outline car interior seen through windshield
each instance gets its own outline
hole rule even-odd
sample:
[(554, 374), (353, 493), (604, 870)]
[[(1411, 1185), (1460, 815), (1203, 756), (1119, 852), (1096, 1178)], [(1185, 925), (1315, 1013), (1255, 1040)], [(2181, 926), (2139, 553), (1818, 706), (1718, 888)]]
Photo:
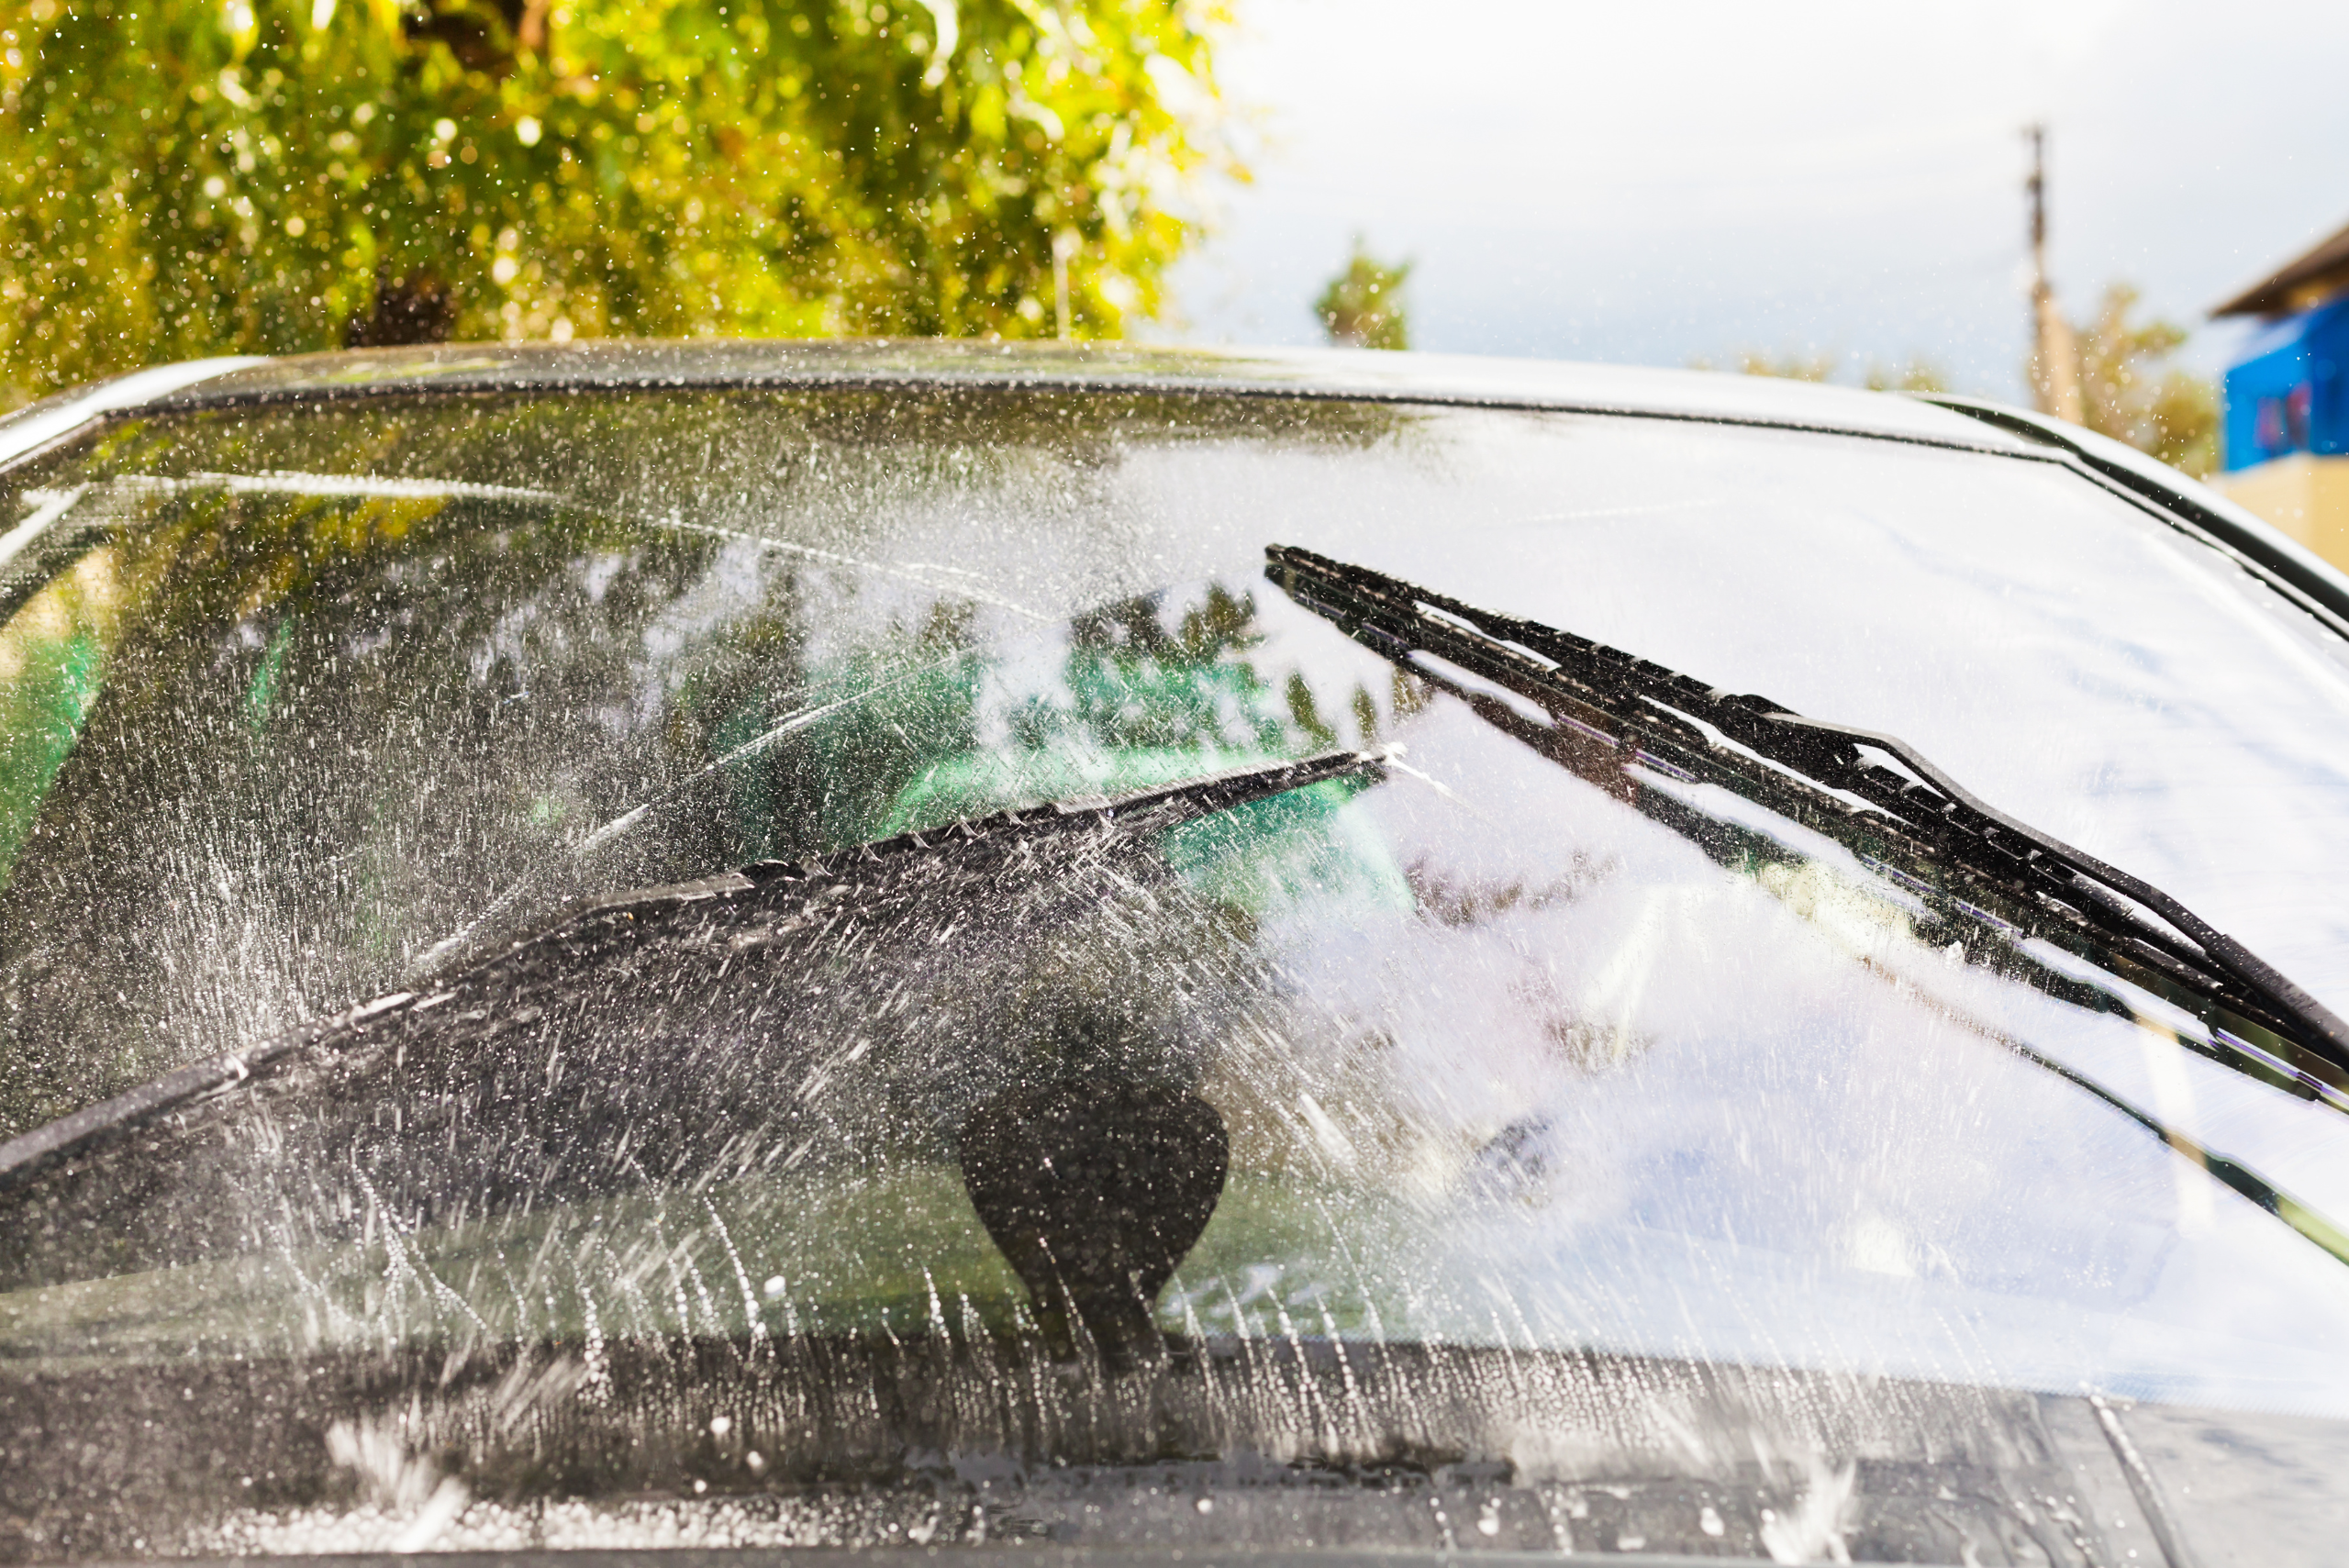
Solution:
[(1765, 1560), (2124, 1565), (2315, 1539), (2349, 1430), (2349, 640), (2210, 541), (2045, 455), (1690, 420), (1175, 391), (828, 387), (377, 397), (127, 417), (0, 475), (0, 1561), (600, 1547), (989, 1547), (1679, 1553)]

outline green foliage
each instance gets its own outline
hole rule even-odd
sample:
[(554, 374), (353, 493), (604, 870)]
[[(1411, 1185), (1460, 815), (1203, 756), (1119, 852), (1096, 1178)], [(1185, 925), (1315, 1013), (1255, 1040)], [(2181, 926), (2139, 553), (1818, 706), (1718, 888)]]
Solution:
[(0, 0), (0, 407), (100, 374), (208, 352), (308, 350), (352, 341), (615, 334), (1049, 334), (1055, 330), (1054, 242), (1065, 254), (1071, 331), (1107, 336), (1158, 307), (1160, 274), (1189, 239), (1187, 183), (1234, 167), (1223, 140), (1211, 51), (1225, 19), (1222, 0)]
[(1065, 696), (1031, 694), (1009, 717), (1009, 728), (1020, 747), (1032, 751), (1064, 750), (1099, 755), (1128, 753), (1277, 755), (1289, 749), (1264, 682), (1247, 656), (1262, 641), (1252, 594), (1233, 595), (1218, 583), (1169, 629), (1158, 595), (1143, 595), (1088, 610), (1073, 619), (1063, 678)]
[(1371, 257), (1358, 236), (1346, 266), (1330, 281), (1314, 306), (1330, 344), (1401, 351), (1408, 348), (1408, 307), (1403, 294), (1411, 263), (1384, 264)]
[(2089, 428), (2125, 442), (2196, 477), (2207, 476), (2218, 467), (2221, 417), (2219, 392), (2211, 381), (2169, 362), (2188, 339), (2187, 329), (2165, 319), (2132, 322), (2141, 294), (2131, 284), (2117, 282), (2108, 286), (2094, 321), (2075, 328), (2085, 422)]

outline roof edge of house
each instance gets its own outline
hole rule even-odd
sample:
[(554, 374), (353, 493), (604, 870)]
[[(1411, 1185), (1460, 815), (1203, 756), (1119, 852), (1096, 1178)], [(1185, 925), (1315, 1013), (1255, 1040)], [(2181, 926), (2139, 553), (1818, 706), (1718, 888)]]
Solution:
[(2332, 284), (2349, 291), (2349, 225), (2344, 225), (2256, 283), (2213, 307), (2209, 314), (2213, 318), (2247, 315), (2274, 316), (2293, 312), (2292, 295), (2305, 286)]

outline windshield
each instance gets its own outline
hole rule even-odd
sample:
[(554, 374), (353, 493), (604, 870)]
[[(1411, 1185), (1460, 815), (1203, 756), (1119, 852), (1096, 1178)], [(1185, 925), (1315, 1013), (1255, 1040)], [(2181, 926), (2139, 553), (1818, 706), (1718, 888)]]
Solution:
[[(1856, 439), (1633, 419), (1177, 396), (841, 391), (419, 400), (145, 420), (10, 477), (0, 617), (0, 1139), (84, 1116), (0, 1194), (0, 1400), (17, 1429), (54, 1433), (0, 1481), (23, 1556), (528, 1545), (1255, 1542), (2116, 1562), (2163, 1513), (2125, 1457), (2173, 1429), (2325, 1433), (2349, 1416), (2349, 1093), (2318, 1062), (2260, 1063), (2264, 1039), (2013, 928), (1952, 942), (1906, 873), (1659, 762), (1636, 782), (1769, 851), (1739, 854), (1548, 756), (1264, 579), (1266, 546), (1297, 544), (1914, 743), (1991, 804), (2178, 896), (2338, 1011), (2349, 1008), (2349, 667), (2333, 635), (2211, 550), (2054, 463)], [(92, 1108), (176, 1072), (135, 1117)]]

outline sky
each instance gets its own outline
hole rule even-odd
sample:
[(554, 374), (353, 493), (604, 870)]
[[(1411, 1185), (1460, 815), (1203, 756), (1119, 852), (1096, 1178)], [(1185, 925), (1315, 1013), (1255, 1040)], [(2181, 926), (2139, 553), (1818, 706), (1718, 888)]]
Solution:
[(1839, 355), (1854, 379), (1867, 363), (1931, 360), (1963, 390), (2021, 399), (2026, 335), (2023, 125), (2043, 120), (2050, 136), (2051, 275), (2076, 320), (2113, 279), (2135, 283), (2151, 308), (2195, 328), (2190, 361), (2214, 371), (2244, 328), (2204, 320), (2208, 308), (2349, 219), (2349, 4), (2282, 0), (2246, 8), (2167, 0), (1973, 0), (1962, 6), (1665, 0), (1637, 6), (1564, 0), (1233, 0), (1240, 28), (1220, 59), (1226, 94), (1248, 111), (1241, 137), (1253, 183), (1212, 193), (1213, 232), (1173, 276), (1177, 336), (1203, 343), (1305, 344), (1321, 340), (1310, 303), (1360, 233), (1381, 260), (1408, 260), (1413, 347), (1440, 351), (1659, 364), (1733, 363), (1742, 350)]

